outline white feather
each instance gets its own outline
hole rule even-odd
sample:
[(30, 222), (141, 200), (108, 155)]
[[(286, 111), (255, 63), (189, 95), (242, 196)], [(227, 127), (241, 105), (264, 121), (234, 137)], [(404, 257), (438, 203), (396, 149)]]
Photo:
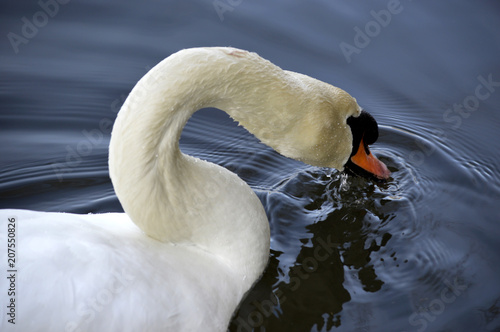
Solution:
[[(269, 254), (269, 227), (265, 212), (259, 200), (246, 183), (222, 167), (182, 154), (177, 146), (180, 134), (189, 117), (202, 107), (216, 107), (224, 110), (264, 142), (283, 154), (315, 165), (342, 168), (351, 151), (352, 137), (346, 118), (360, 113), (356, 100), (342, 90), (304, 75), (283, 70), (253, 53), (231, 48), (195, 48), (181, 51), (165, 59), (140, 80), (122, 107), (115, 123), (110, 144), (110, 175), (117, 195), (126, 213), (83, 215), (12, 210), (1, 210), (1, 242), (4, 249), (7, 237), (7, 217), (16, 216), (17, 226), (16, 326), (10, 324), (8, 314), (2, 313), (2, 330), (35, 331), (224, 331), (238, 303), (264, 270)], [(1, 278), (2, 310), (6, 309), (8, 280)], [(2, 264), (7, 261), (6, 249), (0, 255)]]

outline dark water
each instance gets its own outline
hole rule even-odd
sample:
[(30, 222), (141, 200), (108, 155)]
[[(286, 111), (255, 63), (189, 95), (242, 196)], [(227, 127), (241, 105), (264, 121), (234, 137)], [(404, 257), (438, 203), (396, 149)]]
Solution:
[[(283, 68), (307, 74), (348, 90), (379, 121), (381, 136), (373, 150), (388, 165), (394, 177), (384, 185), (346, 176), (333, 170), (311, 167), (283, 157), (266, 147), (218, 110), (204, 110), (194, 115), (185, 130), (180, 144), (184, 152), (216, 162), (239, 174), (256, 191), (265, 206), (272, 227), (271, 258), (265, 274), (244, 300), (231, 324), (230, 331), (400, 331), (500, 331), (500, 214), (499, 138), (500, 115), (500, 5), (495, 1), (373, 1), (360, 3), (279, 1), (271, 3), (262, 1), (73, 1), (46, 9), (54, 16), (44, 15), (37, 1), (3, 3), (0, 12), (0, 207), (83, 213), (121, 210), (108, 177), (107, 160), (110, 126), (122, 101), (139, 78), (165, 56), (186, 47), (228, 45), (255, 51)], [(38, 27), (30, 30), (26, 25), (34, 20)]]

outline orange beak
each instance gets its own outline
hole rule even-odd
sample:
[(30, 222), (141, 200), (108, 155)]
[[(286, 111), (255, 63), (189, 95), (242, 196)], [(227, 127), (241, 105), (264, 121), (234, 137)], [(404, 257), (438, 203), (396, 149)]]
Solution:
[(385, 180), (389, 178), (391, 174), (386, 165), (376, 158), (369, 150), (365, 149), (365, 144), (363, 143), (363, 139), (361, 139), (358, 149), (357, 153), (351, 157), (352, 164), (354, 164), (378, 178)]

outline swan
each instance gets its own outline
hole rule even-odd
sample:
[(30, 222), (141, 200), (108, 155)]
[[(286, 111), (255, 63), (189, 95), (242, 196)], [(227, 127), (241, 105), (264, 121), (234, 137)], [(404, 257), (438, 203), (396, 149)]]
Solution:
[[(301, 74), (284, 70), (251, 52), (227, 47), (185, 49), (169, 56), (148, 72), (135, 86), (121, 108), (114, 125), (109, 146), (109, 171), (113, 186), (125, 212), (83, 215), (16, 210), (1, 210), (1, 243), (14, 243), (17, 250), (15, 264), (7, 267), (9, 279), (1, 278), (2, 307), (1, 330), (36, 331), (225, 331), (236, 308), (245, 294), (263, 273), (270, 253), (270, 229), (264, 208), (252, 189), (236, 175), (222, 167), (184, 154), (178, 149), (181, 131), (192, 114), (201, 108), (214, 107), (223, 110), (262, 141), (283, 155), (313, 165), (364, 172), (380, 179), (387, 179), (390, 174), (386, 166), (370, 153), (368, 146), (377, 140), (378, 132), (376, 121), (359, 106), (354, 98), (341, 89)], [(3, 267), (10, 257), (3, 245), (0, 256)], [(15, 294), (11, 296), (5, 291), (13, 285)]]

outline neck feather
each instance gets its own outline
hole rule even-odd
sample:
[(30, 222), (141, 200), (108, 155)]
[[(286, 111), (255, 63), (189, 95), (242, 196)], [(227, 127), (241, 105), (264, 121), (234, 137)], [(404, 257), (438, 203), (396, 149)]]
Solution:
[[(183, 127), (194, 112), (204, 107), (216, 107), (224, 111), (264, 142), (283, 154), (315, 165), (342, 168), (350, 153), (352, 138), (345, 119), (360, 112), (355, 100), (342, 90), (302, 75), (282, 70), (253, 53), (230, 48), (199, 48), (180, 51), (161, 62), (142, 78), (134, 88), (119, 113), (114, 126), (110, 146), (110, 174), (115, 190), (126, 213), (146, 234), (161, 241), (192, 244), (226, 258), (228, 262), (239, 262), (239, 268), (251, 277), (258, 277), (246, 267), (251, 266), (260, 273), (269, 251), (269, 228), (263, 208), (258, 198), (237, 176), (218, 166), (181, 154), (178, 144)], [(246, 260), (242, 260), (241, 250), (248, 253)]]

